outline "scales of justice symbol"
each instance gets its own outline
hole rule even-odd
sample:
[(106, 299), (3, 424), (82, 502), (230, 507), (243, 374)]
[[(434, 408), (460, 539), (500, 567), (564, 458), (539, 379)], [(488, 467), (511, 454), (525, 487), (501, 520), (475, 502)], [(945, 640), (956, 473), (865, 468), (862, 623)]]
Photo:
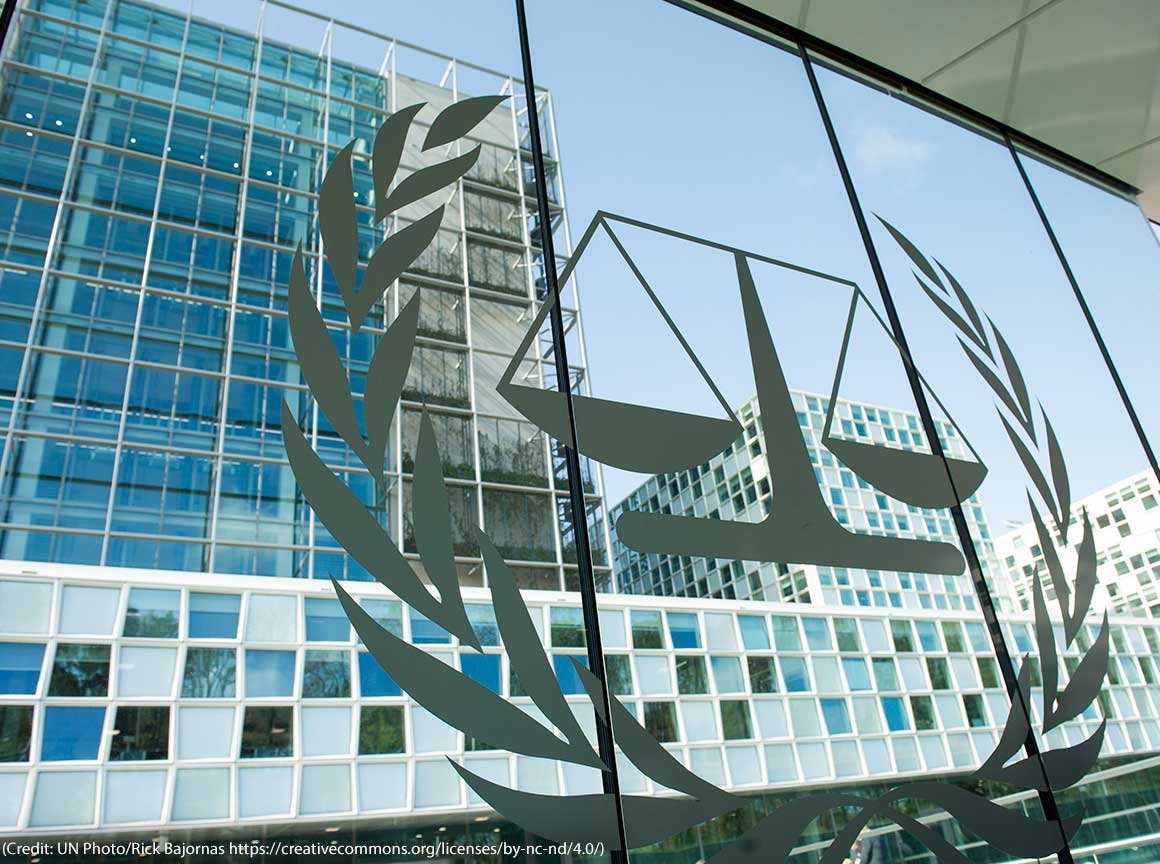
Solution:
[[(838, 523), (822, 497), (750, 267), (751, 260), (822, 278), (850, 290), (851, 298), (821, 441), (838, 460), (873, 487), (902, 502), (921, 508), (941, 509), (965, 502), (979, 488), (988, 470), (955, 424), (974, 461), (862, 442), (832, 435), (831, 426), (856, 314), (863, 306), (896, 346), (889, 328), (856, 283), (754, 253), (614, 214), (598, 210), (559, 277), (560, 284), (568, 281), (597, 230), (603, 229), (728, 416), (710, 417), (580, 395), (571, 396), (579, 446), (573, 439), (564, 393), (515, 383), (517, 368), (543, 326), (555, 299), (545, 301), (495, 389), (531, 422), (568, 446), (599, 462), (630, 471), (655, 474), (682, 471), (697, 466), (724, 450), (742, 434), (742, 426), (613, 229), (612, 223), (641, 228), (733, 255), (773, 492), (769, 514), (758, 523), (637, 511), (624, 512), (615, 525), (620, 541), (637, 552), (770, 562), (784, 562), (953, 575), (963, 572), (966, 563), (958, 547), (944, 542), (856, 533)], [(919, 379), (948, 419), (949, 413), (919, 373)]]

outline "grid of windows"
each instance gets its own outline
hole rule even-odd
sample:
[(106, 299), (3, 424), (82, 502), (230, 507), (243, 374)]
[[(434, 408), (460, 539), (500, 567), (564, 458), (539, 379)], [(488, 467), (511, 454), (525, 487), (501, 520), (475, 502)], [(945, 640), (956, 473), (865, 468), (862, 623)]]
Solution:
[[(0, 595), (23, 615), (0, 617), (0, 783), (27, 790), (35, 813), (63, 768), (103, 786), (108, 801), (130, 809), (147, 774), (171, 776), (168, 820), (291, 816), (289, 795), (274, 807), (252, 784), (286, 774), (273, 788), (290, 790), (299, 771), (299, 811), (349, 813), (481, 806), (458, 781), (439, 772), (446, 756), (495, 769), (497, 781), (533, 791), (590, 792), (593, 778), (564, 765), (550, 767), (464, 736), (410, 700), (346, 627), (330, 627), (329, 596), (303, 582), (276, 589), (263, 579), (220, 579), (210, 587), (164, 589), (165, 581), (124, 585), (113, 570), (72, 566), (55, 577), (0, 578)], [(806, 616), (794, 605), (764, 603), (691, 610), (683, 601), (649, 598), (647, 607), (627, 596), (603, 602), (599, 615), (611, 690), (649, 731), (701, 775), (732, 789), (761, 788), (971, 770), (992, 750), (1010, 705), (981, 618), (916, 611), (903, 617), (874, 610), (819, 610)], [(1112, 620), (1112, 671), (1096, 706), (1045, 737), (1052, 748), (1078, 743), (1108, 719), (1104, 754), (1110, 756), (1160, 749), (1160, 629), (1127, 617)], [(482, 654), (461, 646), (443, 630), (375, 589), (356, 590), (354, 595), (380, 624), (530, 712), (534, 707), (511, 672), (485, 588), (465, 588), (466, 606), (484, 646)], [(587, 664), (579, 603), (558, 601), (528, 607), (562, 690), (587, 728), (593, 722), (573, 660)], [(127, 633), (137, 599), (172, 590), (174, 632)], [(79, 806), (54, 822), (7, 826), (35, 828), (114, 824), (117, 820)], [(1007, 638), (1021, 653), (1031, 650), (1034, 638), (1028, 616), (1006, 619)], [(79, 613), (62, 601), (81, 589), (112, 597), (113, 622), (98, 603)], [(1069, 675), (1096, 633), (1087, 626), (1063, 659)], [(225, 612), (230, 626), (206, 634), (206, 596)], [(639, 773), (623, 774), (627, 793), (657, 792)], [(1041, 700), (1039, 669), (1032, 665), (1033, 706)], [(375, 782), (396, 777), (390, 797)], [(138, 821), (161, 823), (161, 811)]]
[[(374, 510), (408, 555), (413, 553), (409, 484), (421, 405), (430, 406), (453, 502), (463, 582), (482, 584), (473, 526), (482, 524), (509, 558), (525, 564), (516, 575), (528, 587), (559, 589), (577, 583), (561, 460), (546, 439), (494, 394), (494, 386), (543, 297), (537, 204), (529, 188), (528, 132), (518, 82), (471, 66), (473, 86), (514, 94), (471, 134), (483, 147), (478, 163), (457, 186), (438, 237), (353, 336), (341, 315), (327, 315), (356, 385), (385, 326), (419, 292), (419, 336), (390, 447), (386, 484), (377, 488), (307, 399), (293, 354), (286, 314), (286, 286), (294, 246), (303, 242), (308, 277), (327, 313), (342, 303), (316, 237), (317, 191), (326, 164), (352, 137), (357, 139), (354, 176), (364, 262), (388, 226), (373, 226), (369, 146), (379, 125), (396, 107), (427, 100), (419, 126), (458, 96), (454, 74), (440, 84), (409, 76), (397, 61), (369, 71), (341, 57), (345, 31), (297, 12), (302, 26), (317, 27), (322, 48), (314, 53), (133, 0), (38, 0), (20, 5), (0, 71), (0, 135), (10, 155), (0, 173), (4, 265), (0, 306), (0, 421), (8, 428), (0, 455), (0, 558), (253, 575), (367, 579), (305, 506), (283, 454), (279, 412), (285, 395), (318, 452)], [(592, 483), (591, 518), (601, 585), (610, 585), (599, 487)], [(537, 343), (520, 371), (524, 383), (555, 386)], [(562, 225), (557, 164), (549, 152), (551, 219)], [(399, 177), (442, 157), (407, 148)], [(419, 215), (412, 206), (401, 211), (396, 229)]]
[[(976, 599), (969, 577), (870, 571), (839, 567), (731, 561), (635, 552), (616, 540), (616, 518), (629, 509), (741, 521), (758, 522), (769, 514), (773, 492), (756, 398), (742, 405), (738, 412), (745, 433), (722, 453), (695, 469), (652, 477), (610, 511), (617, 586), (626, 593), (734, 599), (778, 600), (886, 608), (974, 610)], [(914, 507), (884, 496), (839, 462), (820, 441), (830, 399), (799, 391), (790, 392), (819, 488), (837, 523), (859, 533), (958, 543), (948, 512)], [(926, 451), (918, 415), (882, 407), (838, 400), (834, 413), (834, 435), (877, 445)], [(1007, 589), (997, 568), (985, 514), (974, 496), (963, 507), (988, 577), (998, 588), (992, 592), (1000, 606), (1007, 601)], [(943, 448), (952, 457), (969, 458), (966, 446), (952, 425), (937, 420)]]

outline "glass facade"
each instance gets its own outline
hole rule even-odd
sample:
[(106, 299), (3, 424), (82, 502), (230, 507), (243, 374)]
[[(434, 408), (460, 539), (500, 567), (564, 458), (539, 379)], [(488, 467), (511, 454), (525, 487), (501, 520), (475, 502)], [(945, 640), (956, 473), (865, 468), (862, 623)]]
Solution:
[[(1156, 854), (1160, 752), (1160, 489), (1146, 436), (1156, 428), (1148, 320), (1160, 246), (1132, 201), (1021, 146), (840, 63), (822, 49), (661, 2), (419, 4), (401, 11), (399, 38), (275, 0), (239, 7), (116, 0), (24, 0), (17, 4), (0, 62), (0, 427), (0, 835), (41, 838), (190, 836), (364, 844), (346, 860), (508, 860), (495, 852), (424, 853), (422, 842), (512, 843), (514, 860), (700, 863), (720, 852), (807, 864), (861, 837), (888, 861), (931, 862), (948, 843), (972, 861), (1132, 861)], [(360, 523), (398, 563), (382, 569), (310, 492), (286, 417)], [(347, 424), (319, 385), (293, 298), (308, 296), (351, 397)], [(377, 255), (427, 224), (432, 232), (357, 320)], [(398, 377), (381, 473), (364, 458), (391, 374)], [(993, 802), (1019, 831), (956, 815), (952, 794)], [(329, 187), (350, 207), (351, 281), (345, 277)], [(415, 321), (409, 364), (385, 375), (373, 363)], [(531, 69), (554, 97), (513, 75), (441, 53), (461, 49), (501, 70)], [(589, 840), (604, 846), (534, 854), (530, 838)], [(819, 808), (789, 839), (790, 813), (808, 799)], [(402, 117), (413, 124), (392, 158), (386, 131)], [(566, 208), (557, 125), (568, 156), (571, 209)], [(1060, 823), (1083, 806), (1088, 817), (1068, 840)], [(467, 125), (474, 96), (503, 96)], [(1046, 825), (1059, 842), (1025, 839)]]

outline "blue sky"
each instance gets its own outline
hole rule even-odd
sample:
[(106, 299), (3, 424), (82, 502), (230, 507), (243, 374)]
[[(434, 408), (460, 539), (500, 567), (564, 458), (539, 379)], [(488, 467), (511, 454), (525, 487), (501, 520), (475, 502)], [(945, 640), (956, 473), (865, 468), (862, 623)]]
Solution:
[[(600, 208), (727, 243), (856, 281), (877, 304), (877, 290), (799, 59), (660, 2), (593, 0), (580, 4), (531, 1), (529, 15), (537, 83), (552, 90), (573, 239)], [(1067, 456), (1076, 498), (1108, 485), (1146, 464), (1069, 287), (1004, 147), (824, 69), (819, 77), (865, 210), (884, 216), (950, 269), (1011, 343), (1033, 395), (1048, 410)], [(1160, 412), (1153, 383), (1160, 255), (1153, 234), (1134, 207), (1045, 166), (1031, 165), (1032, 175), (1149, 431), (1160, 441)], [(718, 411), (703, 382), (647, 304), (607, 242), (595, 245), (578, 270), (589, 366), (595, 395), (696, 412)], [(991, 469), (980, 492), (993, 526), (1027, 519), (1024, 475), (995, 415), (993, 398), (955, 345), (950, 328), (915, 285), (908, 262), (877, 223), (873, 232), (918, 365)], [(729, 261), (628, 230), (621, 236), (728, 400), (740, 404), (754, 389)], [(519, 73), (513, 4), (491, 0), (470, 3), (339, 0), (324, 7), (329, 14), (481, 64)], [(760, 267), (755, 274), (791, 386), (829, 391), (848, 297), (823, 283)], [(841, 394), (913, 408), (896, 356), (862, 317)], [(314, 46), (321, 34), (283, 17), (268, 22), (278, 37)], [(243, 4), (196, 0), (204, 15), (242, 23), (253, 12)], [(639, 478), (607, 470), (607, 498), (615, 503)], [(335, 42), (370, 58), (377, 48), (363, 38), (339, 33)]]

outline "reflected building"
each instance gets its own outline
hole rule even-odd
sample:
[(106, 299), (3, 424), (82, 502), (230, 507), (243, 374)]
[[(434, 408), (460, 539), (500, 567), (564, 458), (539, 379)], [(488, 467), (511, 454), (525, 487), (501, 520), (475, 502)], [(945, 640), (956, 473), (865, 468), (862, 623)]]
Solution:
[[(1119, 613), (1160, 618), (1160, 500), (1155, 475), (1148, 469), (1073, 503), (1068, 537), (1074, 545), (1082, 534), (1082, 520), (1085, 512), (1091, 523), (1097, 558), (1097, 606)], [(1034, 575), (1038, 569), (1042, 577), (1045, 597), (1054, 602), (1055, 590), (1049, 577), (1039, 535), (1032, 522), (995, 538), (995, 552), (1008, 574), (1016, 609), (1032, 609)], [(1057, 533), (1050, 527), (1049, 533), (1066, 572), (1074, 572), (1075, 554), (1063, 548)]]
[[(732, 561), (636, 552), (617, 539), (615, 522), (624, 511), (637, 510), (715, 519), (758, 522), (768, 516), (773, 493), (769, 463), (756, 396), (737, 410), (745, 433), (728, 449), (695, 469), (652, 477), (609, 511), (617, 588), (632, 594), (816, 603), (888, 609), (975, 610), (977, 599), (968, 573), (955, 576), (886, 572), (827, 566)], [(882, 494), (835, 458), (821, 442), (830, 398), (806, 392), (789, 391), (820, 492), (836, 521), (848, 530), (865, 534), (957, 543), (949, 512), (915, 507)], [(834, 407), (833, 434), (853, 441), (929, 453), (918, 414), (878, 405), (840, 400)], [(995, 562), (990, 530), (979, 497), (973, 496), (962, 505), (997, 604), (1005, 609), (1009, 592)], [(942, 449), (952, 458), (973, 459), (953, 425), (936, 418)]]

